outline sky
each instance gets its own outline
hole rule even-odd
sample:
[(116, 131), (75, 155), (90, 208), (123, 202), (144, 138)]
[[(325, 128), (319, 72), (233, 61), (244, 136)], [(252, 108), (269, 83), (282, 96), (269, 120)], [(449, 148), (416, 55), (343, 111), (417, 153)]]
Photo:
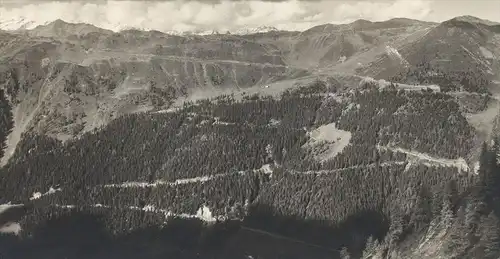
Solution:
[(359, 19), (379, 21), (400, 17), (439, 22), (461, 15), (469, 15), (500, 22), (500, 0), (375, 0), (371, 1), (361, 0), (260, 0), (256, 1), (232, 0), (183, 0), (150, 1), (140, 0), (131, 1), (117, 0), (113, 1), (99, 0), (78, 1), (74, 0), (57, 1), (41, 0), (0, 0), (0, 28), (7, 29), (15, 29), (22, 24), (28, 24), (32, 27), (58, 19), (70, 22), (80, 22), (93, 24), (99, 27), (117, 31), (128, 28), (137, 28), (164, 31), (206, 31), (210, 30), (225, 31), (236, 31), (243, 28), (253, 28), (263, 26), (270, 26), (285, 30), (304, 30), (316, 25), (328, 23), (347, 23)]

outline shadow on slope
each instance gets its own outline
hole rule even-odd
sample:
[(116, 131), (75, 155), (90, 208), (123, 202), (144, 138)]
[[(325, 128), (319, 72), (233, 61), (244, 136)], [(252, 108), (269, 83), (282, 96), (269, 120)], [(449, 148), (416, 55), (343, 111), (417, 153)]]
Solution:
[(39, 259), (76, 258), (229, 258), (233, 259), (238, 258), (338, 258), (341, 246), (349, 247), (349, 251), (362, 251), (366, 238), (371, 235), (381, 237), (386, 233), (387, 227), (384, 218), (374, 212), (368, 212), (354, 216), (339, 227), (332, 227), (321, 221), (303, 221), (287, 217), (273, 216), (269, 208), (263, 206), (252, 210), (252, 214), (244, 222), (229, 221), (208, 226), (197, 219), (171, 219), (166, 226), (141, 229), (124, 235), (111, 235), (105, 225), (106, 215), (93, 215), (88, 213), (76, 212), (52, 218), (36, 227), (32, 235), (22, 238), (7, 236), (0, 236), (0, 256), (7, 258)]
[(364, 211), (349, 217), (343, 223), (333, 227), (331, 222), (318, 220), (300, 220), (294, 217), (288, 216), (277, 216), (273, 213), (271, 208), (266, 206), (259, 206), (252, 208), (249, 215), (244, 222), (244, 229), (270, 235), (272, 232), (276, 237), (280, 237), (297, 243), (306, 244), (312, 247), (320, 247), (337, 253), (344, 247), (348, 248), (352, 258), (359, 256), (363, 250), (367, 239), (371, 236), (379, 240), (383, 239), (387, 233), (389, 228), (389, 222), (387, 218), (379, 212), (373, 211)]

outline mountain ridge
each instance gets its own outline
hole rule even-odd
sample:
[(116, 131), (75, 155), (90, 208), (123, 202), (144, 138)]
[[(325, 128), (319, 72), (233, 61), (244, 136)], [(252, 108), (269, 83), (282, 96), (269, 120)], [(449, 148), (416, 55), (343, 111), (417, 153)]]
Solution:
[[(373, 28), (380, 27), (384, 25), (401, 26), (408, 26), (418, 24), (423, 24), (434, 25), (454, 20), (464, 22), (481, 23), (487, 25), (499, 25), (500, 23), (487, 20), (472, 16), (458, 16), (441, 22), (435, 22), (412, 19), (402, 17), (398, 18), (393, 18), (382, 21), (371, 21), (363, 19), (359, 19), (348, 23), (337, 23), (339, 24), (328, 23), (316, 25), (304, 30), (306, 31), (316, 27), (351, 28), (358, 28), (369, 27)], [(24, 18), (22, 18), (17, 21), (17, 25), (7, 25), (10, 24), (16, 24), (16, 20), (10, 20), (4, 22), (0, 21), (0, 30), (14, 31), (19, 30), (33, 30), (38, 27), (41, 28), (45, 26), (53, 26), (56, 24), (70, 26), (93, 27), (109, 31), (118, 32), (132, 29), (144, 31), (157, 31), (159, 30), (136, 27), (138, 28), (131, 27), (115, 30), (110, 30), (98, 27), (89, 23), (79, 22), (69, 22), (59, 19), (43, 24), (37, 24), (33, 21), (29, 21)], [(243, 27), (232, 32), (230, 31), (226, 32), (212, 29), (201, 31), (165, 31), (161, 33), (176, 35), (203, 35), (216, 33), (221, 34), (227, 34), (228, 32), (234, 34), (250, 34), (277, 31), (293, 32), (293, 31), (278, 29), (271, 26), (262, 25), (262, 26), (251, 27), (247, 28)]]
[[(453, 19), (440, 24), (424, 22), (403, 18), (397, 18), (382, 22), (356, 21), (346, 25), (320, 25), (301, 32), (270, 31), (247, 35), (219, 34), (175, 36), (156, 31), (127, 30), (116, 32), (81, 23), (73, 24), (58, 20), (21, 33), (7, 32), (1, 51), (12, 64), (4, 64), (4, 82), (10, 85), (7, 94), (17, 108), (25, 110), (15, 102), (27, 102), (21, 99), (15, 100), (15, 92), (25, 84), (41, 85), (46, 98), (55, 98), (73, 103), (78, 107), (83, 103), (95, 103), (90, 116), (86, 111), (74, 116), (72, 109), (60, 111), (67, 116), (85, 117), (75, 120), (85, 124), (84, 130), (91, 130), (94, 126), (109, 120), (110, 113), (149, 110), (153, 105), (163, 110), (172, 100), (162, 101), (162, 99), (183, 95), (210, 87), (220, 91), (252, 88), (261, 89), (268, 84), (284, 85), (279, 81), (310, 80), (315, 76), (324, 77), (341, 77), (345, 80), (354, 80), (358, 76), (388, 80), (423, 62), (437, 66), (434, 60), (457, 59), (453, 64), (453, 71), (460, 72), (470, 70), (468, 63), (477, 64), (480, 74), (497, 71), (496, 57), (500, 56), (500, 50), (495, 43), (496, 32), (471, 24), (472, 31), (456, 27)], [(152, 88), (169, 86), (168, 93), (149, 93)], [(452, 36), (446, 36), (449, 32), (475, 40), (473, 44)], [(130, 105), (128, 98), (134, 98), (138, 104)], [(104, 83), (109, 85), (107, 90), (97, 87)], [(78, 102), (70, 100), (83, 93)], [(449, 51), (461, 52), (462, 58)], [(101, 100), (90, 100), (96, 94)], [(42, 110), (50, 110), (56, 107), (42, 107)], [(14, 118), (22, 118), (26, 115), (15, 115)], [(42, 106), (24, 103), (30, 107)], [(26, 123), (33, 120), (28, 115)], [(26, 67), (26, 62), (30, 63), (32, 68)], [(16, 125), (25, 125), (19, 121)], [(82, 125), (75, 125), (76, 130)]]
[(27, 31), (0, 31), (0, 175), (0, 252), (10, 258), (111, 258), (238, 258), (322, 258), (497, 258), (500, 252), (492, 249), (500, 245), (500, 211), (494, 201), (499, 199), (500, 177), (495, 153), (500, 153), (500, 31), (467, 17), (436, 24), (404, 19), (375, 22), (360, 20), (347, 25), (320, 25), (301, 32), (272, 31), (250, 34), (169, 35), (162, 32), (131, 29), (115, 32), (83, 24), (70, 24), (61, 20)]

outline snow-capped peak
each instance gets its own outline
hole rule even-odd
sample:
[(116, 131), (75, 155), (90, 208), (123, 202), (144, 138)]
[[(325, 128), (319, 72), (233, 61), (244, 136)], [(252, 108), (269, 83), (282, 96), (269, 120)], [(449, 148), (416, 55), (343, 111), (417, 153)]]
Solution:
[[(166, 33), (166, 34), (183, 36), (190, 35), (203, 35), (226, 34), (232, 34), (241, 35), (259, 33), (263, 33), (273, 31), (278, 31), (278, 29), (274, 27), (270, 26), (261, 26), (257, 27), (249, 27), (241, 28), (233, 30), (219, 30), (215, 29), (197, 30), (163, 30), (162, 32)], [(49, 21), (44, 23), (36, 22), (25, 17), (14, 18), (6, 19), (2, 19), (0, 16), (0, 30), (30, 30), (35, 28), (40, 25), (48, 25), (54, 21)], [(152, 28), (144, 27), (134, 27), (128, 26), (121, 24), (110, 24), (105, 28), (117, 32), (125, 30), (140, 30), (147, 31), (152, 30)]]
[(21, 17), (14, 19), (13, 18), (9, 19), (2, 19), (0, 16), (0, 30), (16, 30), (31, 29), (35, 28), (38, 24), (35, 22), (25, 18), (26, 17)]
[(168, 31), (164, 31), (164, 33), (175, 35), (183, 36), (190, 35), (213, 35), (224, 34), (245, 35), (258, 33), (262, 33), (274, 31), (278, 31), (278, 29), (274, 27), (270, 26), (260, 26), (258, 27), (254, 27), (240, 28), (236, 30), (233, 31), (229, 30), (218, 30), (214, 29), (206, 30), (184, 31), (172, 30)]
[(231, 33), (240, 35), (245, 34), (263, 33), (267, 32), (276, 31), (278, 31), (278, 29), (274, 27), (270, 26), (258, 26), (260, 27), (250, 28), (241, 28)]

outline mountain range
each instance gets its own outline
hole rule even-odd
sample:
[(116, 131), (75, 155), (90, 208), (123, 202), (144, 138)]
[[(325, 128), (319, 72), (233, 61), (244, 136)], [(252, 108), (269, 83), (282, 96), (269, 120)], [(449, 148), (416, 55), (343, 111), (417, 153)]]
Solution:
[(496, 258), (500, 255), (500, 209), (496, 201), (500, 196), (499, 166), (497, 161), (500, 105), (500, 24), (467, 15), (438, 23), (399, 18), (381, 22), (360, 20), (347, 24), (323, 24), (304, 31), (281, 31), (269, 26), (230, 33), (178, 33), (128, 29), (117, 32), (82, 23), (74, 24), (59, 20), (35, 27), (25, 22), (0, 25), (0, 205), (0, 233), (0, 254), (12, 258), (297, 258)]

